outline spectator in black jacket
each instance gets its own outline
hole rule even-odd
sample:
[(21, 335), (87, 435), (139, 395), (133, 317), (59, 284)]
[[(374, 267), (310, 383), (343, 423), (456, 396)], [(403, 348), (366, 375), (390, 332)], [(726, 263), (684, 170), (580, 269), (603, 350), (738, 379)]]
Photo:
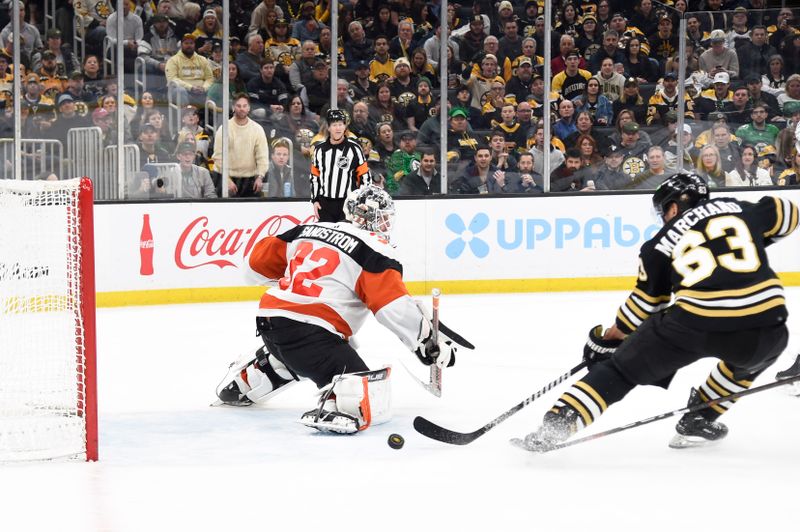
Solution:
[(440, 175), (436, 170), (436, 157), (433, 149), (427, 148), (423, 148), (419, 150), (421, 154), (420, 166), (415, 170), (404, 177), (401, 181), (397, 195), (410, 196), (420, 196), (431, 195), (439, 192), (440, 188)]
[(275, 77), (275, 64), (271, 58), (265, 60), (260, 69), (260, 75), (250, 80), (247, 84), (247, 90), (250, 96), (253, 109), (264, 109), (265, 111), (278, 112), (282, 111), (288, 98), (288, 91), (285, 85)]
[(739, 75), (743, 79), (756, 75), (760, 76), (768, 72), (769, 58), (778, 53), (776, 49), (767, 42), (767, 28), (761, 25), (757, 25), (752, 28), (750, 33), (751, 41), (741, 46), (737, 52), (739, 60)]

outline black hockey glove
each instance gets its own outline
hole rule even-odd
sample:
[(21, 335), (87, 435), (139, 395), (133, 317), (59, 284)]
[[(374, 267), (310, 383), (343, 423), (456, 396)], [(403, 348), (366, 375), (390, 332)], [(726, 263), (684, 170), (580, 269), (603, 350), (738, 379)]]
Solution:
[(416, 349), (415, 353), (420, 360), (425, 365), (429, 365), (436, 363), (443, 367), (452, 367), (455, 363), (455, 355), (457, 348), (453, 342), (442, 334), (439, 333), (438, 343), (434, 343), (432, 339), (432, 334), (429, 334), (419, 347)]
[(609, 359), (623, 341), (618, 339), (603, 339), (603, 329), (602, 325), (597, 325), (590, 329), (588, 338), (583, 351), (583, 359), (587, 364), (587, 368), (599, 362)]

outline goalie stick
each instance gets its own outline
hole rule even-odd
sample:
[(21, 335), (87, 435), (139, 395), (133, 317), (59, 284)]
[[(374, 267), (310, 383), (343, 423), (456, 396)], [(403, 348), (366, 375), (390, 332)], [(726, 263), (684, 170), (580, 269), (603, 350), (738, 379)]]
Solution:
[(532, 395), (475, 431), (468, 433), (463, 433), (444, 428), (420, 416), (414, 419), (413, 426), (417, 432), (432, 439), (455, 445), (465, 445), (470, 443), (498, 425), (576, 373), (586, 367), (586, 361), (577, 365)]
[[(438, 345), (439, 321), (439, 304), (441, 291), (435, 287), (432, 291), (432, 326), (431, 339), (434, 345)], [(441, 397), (442, 393), (442, 368), (435, 362), (430, 365), (429, 382), (429, 391), (437, 397)]]
[(727, 402), (777, 387), (787, 385), (800, 380), (800, 374), (790, 378), (774, 381), (770, 383), (731, 394), (727, 396), (714, 399), (689, 407), (689, 406), (616, 427), (608, 430), (573, 440), (560, 443), (547, 448), (533, 450), (526, 447), (523, 440), (516, 438), (511, 440), (511, 444), (532, 452), (545, 453), (569, 447), (608, 436), (624, 431), (642, 426), (678, 415), (699, 411), (721, 403)]

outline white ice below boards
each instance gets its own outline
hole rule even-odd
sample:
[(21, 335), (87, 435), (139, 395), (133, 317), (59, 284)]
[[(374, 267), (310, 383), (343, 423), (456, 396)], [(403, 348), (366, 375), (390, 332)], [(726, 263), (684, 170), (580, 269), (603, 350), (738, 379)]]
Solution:
[[(413, 355), (388, 331), (371, 319), (360, 335), (361, 351), (370, 366), (394, 365), (394, 420), (353, 436), (324, 435), (295, 422), (313, 401), (313, 384), (303, 381), (262, 407), (210, 408), (216, 385), (232, 359), (256, 345), (254, 303), (100, 309), (98, 319), (99, 351), (100, 463), (41, 463), (0, 465), (0, 529), (92, 532), (302, 530), (392, 531), (517, 530), (672, 531), (711, 528), (722, 530), (796, 530), (796, 506), (800, 471), (800, 400), (779, 389), (743, 399), (724, 417), (731, 434), (716, 447), (673, 451), (666, 446), (673, 434), (674, 418), (544, 456), (519, 452), (508, 445), (509, 438), (532, 431), (562, 388), (552, 391), (467, 447), (455, 447), (424, 438), (412, 429), (413, 416), (423, 415), (454, 430), (473, 431), (579, 362), (586, 329), (601, 321), (609, 325), (626, 292), (584, 292), (580, 293), (442, 296), (442, 320), (476, 344), (476, 350), (460, 352), (457, 366), (445, 370), (448, 385), (443, 398), (437, 400), (409, 378), (396, 361), (401, 356), (413, 369)], [(708, 358), (680, 371), (669, 391), (648, 387), (638, 388), (585, 432), (597, 431), (684, 406), (688, 389), (705, 378), (714, 362)], [(787, 290), (791, 332), (800, 331), (800, 289)], [(800, 343), (791, 339), (789, 349), (757, 383), (765, 382), (795, 359)], [(399, 432), (407, 442), (400, 451), (387, 446), (387, 436)]]

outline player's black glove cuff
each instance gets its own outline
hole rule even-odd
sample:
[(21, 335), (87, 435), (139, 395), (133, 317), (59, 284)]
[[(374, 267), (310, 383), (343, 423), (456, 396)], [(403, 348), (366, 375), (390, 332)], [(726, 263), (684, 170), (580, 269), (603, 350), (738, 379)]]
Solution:
[(623, 341), (618, 339), (603, 339), (603, 329), (602, 325), (597, 325), (590, 329), (588, 338), (583, 351), (583, 359), (587, 364), (587, 368), (599, 362), (609, 359)]

